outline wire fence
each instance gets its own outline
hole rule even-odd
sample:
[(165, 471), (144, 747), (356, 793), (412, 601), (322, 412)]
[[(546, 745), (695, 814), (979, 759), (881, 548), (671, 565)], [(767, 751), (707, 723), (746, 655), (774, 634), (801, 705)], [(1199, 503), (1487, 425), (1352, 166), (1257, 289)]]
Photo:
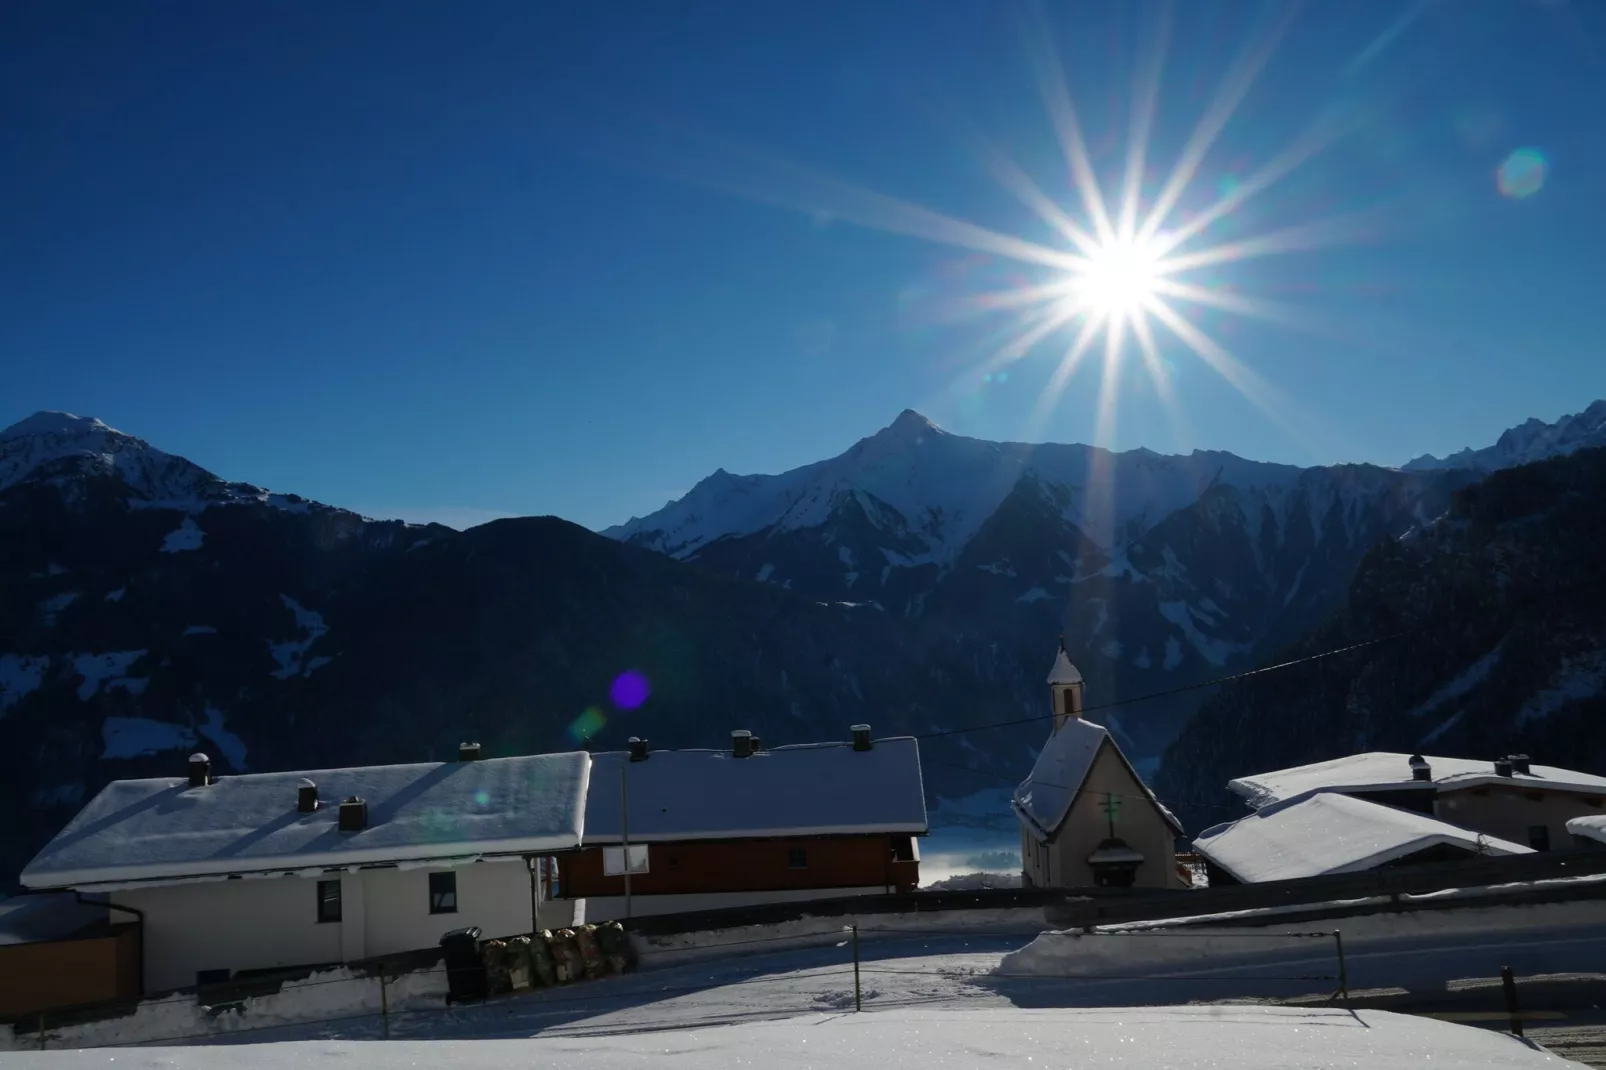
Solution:
[[(840, 1010), (901, 1006), (950, 1001), (953, 995), (878, 990), (896, 977), (944, 978), (965, 983), (1015, 986), (1165, 982), (1170, 993), (1187, 984), (1230, 985), (1236, 995), (1253, 995), (1255, 986), (1336, 985), (1330, 999), (1348, 999), (1342, 936), (1337, 932), (1241, 933), (1219, 931), (1123, 930), (1031, 934), (993, 929), (870, 927), (849, 924), (840, 929), (674, 947), (651, 947), (652, 957), (700, 954), (703, 960), (631, 972), (604, 979), (508, 993), (470, 1002), (451, 1002), (447, 969), (441, 964), (401, 971), (369, 963), (340, 968), (346, 976), (285, 979), (282, 975), (239, 978), (208, 988), (133, 1002), (81, 1006), (42, 1013), (12, 1024), (12, 1046), (18, 1050), (70, 1047), (141, 1046), (269, 1039), (272, 1034), (306, 1037), (309, 1031), (388, 1039), (398, 1032), (411, 1035), (493, 1031), (519, 1019), (564, 1018), (557, 1026), (532, 1024), (536, 1033), (618, 1012), (641, 1011), (663, 1000), (730, 989), (732, 1000), (700, 1008), (716, 1020), (745, 1015)], [(870, 938), (885, 946), (888, 938), (908, 937), (962, 945), (975, 940), (1047, 939), (1120, 941), (1108, 967), (991, 975), (991, 966), (972, 969), (926, 964), (922, 955), (864, 953)], [(1335, 972), (1262, 972), (1253, 968), (1265, 955), (1224, 952), (1223, 941), (1270, 948), (1268, 941), (1330, 941)], [(1142, 941), (1179, 938), (1201, 941), (1200, 951), (1185, 961), (1131, 954)], [(728, 950), (750, 952), (765, 947), (799, 954), (788, 964), (760, 955), (724, 954)], [(764, 986), (783, 989), (773, 997), (762, 995)], [(607, 1028), (629, 1032), (628, 1021)], [(1259, 965), (1275, 970), (1275, 956)]]

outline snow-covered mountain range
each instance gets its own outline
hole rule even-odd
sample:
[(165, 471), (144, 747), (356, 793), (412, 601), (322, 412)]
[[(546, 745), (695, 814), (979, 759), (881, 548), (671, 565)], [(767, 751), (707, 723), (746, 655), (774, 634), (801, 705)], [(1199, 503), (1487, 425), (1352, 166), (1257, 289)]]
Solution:
[[(1141, 449), (1118, 453), (1091, 446), (994, 442), (953, 435), (911, 410), (838, 456), (777, 475), (736, 476), (720, 470), (659, 511), (603, 533), (733, 577), (779, 585), (822, 601), (859, 604), (869, 611), (942, 621), (983, 649), (1004, 649), (1024, 656), (1062, 628), (1099, 702), (1176, 687), (1249, 663), (1305, 633), (1337, 608), (1362, 556), (1375, 544), (1425, 524), (1448, 509), (1452, 494), (1491, 466), (1574, 450), (1600, 432), (1606, 401), (1552, 426), (1531, 422), (1506, 434), (1494, 448), (1398, 469), (1352, 464), (1308, 468), (1252, 461), (1214, 450), (1172, 457)], [(1140, 760), (1153, 759), (1193, 706), (1183, 701), (1110, 717)]]
[(721, 469), (699, 483), (686, 496), (646, 518), (635, 518), (603, 533), (686, 560), (717, 539), (763, 532), (783, 533), (821, 527), (850, 500), (892, 535), (902, 548), (887, 547), (882, 565), (950, 564), (1025, 477), (1065, 491), (1060, 517), (1104, 546), (1141, 531), (1197, 499), (1210, 486), (1223, 483), (1250, 490), (1289, 486), (1302, 474), (1298, 467), (1247, 461), (1230, 453), (1197, 451), (1186, 457), (1167, 457), (1142, 449), (1119, 453), (1081, 445), (1002, 443), (951, 435), (914, 410), (905, 410), (887, 428), (859, 442), (841, 456), (773, 476), (734, 476)]
[(1488, 472), (1569, 454), (1581, 449), (1606, 446), (1606, 400), (1598, 400), (1580, 413), (1565, 415), (1552, 424), (1532, 418), (1502, 434), (1493, 446), (1480, 449), (1466, 448), (1444, 458), (1425, 455), (1414, 459), (1403, 466), (1406, 470), (1417, 471), (1449, 469), (1465, 469)]
[(304, 512), (310, 503), (296, 495), (275, 494), (249, 484), (226, 481), (186, 459), (163, 452), (140, 439), (110, 427), (98, 419), (53, 411), (40, 411), (0, 431), (0, 492), (26, 480), (44, 481), (67, 489), (86, 477), (115, 477), (126, 491), (126, 499), (132, 507), (154, 507), (198, 511), (210, 505), (255, 503)]
[[(709, 745), (737, 726), (776, 742), (835, 738), (857, 721), (891, 732), (939, 731), (1042, 714), (1045, 670), (1062, 630), (1089, 685), (1090, 706), (1197, 682), (1294, 644), (1342, 606), (1362, 560), (1410, 531), (1437, 531), (1458, 490), (1483, 478), (1472, 468), (1291, 467), (1202, 452), (1180, 457), (1069, 446), (987, 442), (950, 434), (908, 412), (840, 456), (775, 477), (712, 476), (683, 500), (601, 536), (552, 518), (499, 521), (463, 532), (385, 521), (226, 479), (91, 418), (42, 412), (0, 432), (0, 814), (0, 883), (107, 778), (159, 774), (198, 746), (210, 750), (224, 771), (424, 759), (475, 735), (495, 754), (618, 743), (634, 732), (665, 746)], [(1027, 770), (1042, 733), (1033, 725), (932, 739), (923, 750), (931, 793), (951, 797), (993, 787)], [(1096, 712), (1149, 770), (1194, 711), (1193, 694)], [(654, 681), (649, 708), (630, 712), (608, 706), (609, 681), (628, 668)], [(1564, 433), (1525, 432), (1523, 450), (1573, 451), (1587, 427)]]

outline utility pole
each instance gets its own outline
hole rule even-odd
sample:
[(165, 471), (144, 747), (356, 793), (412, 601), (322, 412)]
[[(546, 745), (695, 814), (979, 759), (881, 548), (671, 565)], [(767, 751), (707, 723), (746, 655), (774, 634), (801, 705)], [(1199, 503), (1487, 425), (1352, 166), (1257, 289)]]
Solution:
[(621, 823), (625, 897), (625, 919), (631, 919), (631, 872), (632, 868), (630, 854), (628, 815), (628, 796), (626, 774), (628, 763), (621, 763), (620, 770)]

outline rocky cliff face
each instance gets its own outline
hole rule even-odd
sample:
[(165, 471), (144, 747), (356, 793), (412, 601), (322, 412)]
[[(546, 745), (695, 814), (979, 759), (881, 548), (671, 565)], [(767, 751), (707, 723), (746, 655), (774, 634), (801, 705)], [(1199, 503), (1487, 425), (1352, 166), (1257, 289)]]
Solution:
[(1167, 752), (1155, 786), (1196, 828), (1243, 813), (1224, 788), (1232, 777), (1374, 749), (1486, 758), (1524, 751), (1536, 760), (1598, 773), (1606, 770), (1606, 556), (1600, 552), (1600, 532), (1606, 521), (1606, 450), (1594, 449), (1496, 473), (1457, 492), (1447, 515), (1375, 547), (1365, 558), (1336, 617), (1285, 652), (1290, 657), (1377, 639), (1385, 640), (1362, 650), (1223, 688), (1207, 702)]

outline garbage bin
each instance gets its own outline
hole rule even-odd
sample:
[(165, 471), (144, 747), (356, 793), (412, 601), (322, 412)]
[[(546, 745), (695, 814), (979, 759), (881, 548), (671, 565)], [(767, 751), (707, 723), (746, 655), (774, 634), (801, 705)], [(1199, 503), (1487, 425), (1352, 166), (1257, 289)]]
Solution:
[(485, 965), (479, 950), (480, 927), (470, 926), (449, 931), (441, 937), (439, 944), (443, 948), (449, 988), (448, 1003), (485, 998), (487, 992), (487, 979)]

